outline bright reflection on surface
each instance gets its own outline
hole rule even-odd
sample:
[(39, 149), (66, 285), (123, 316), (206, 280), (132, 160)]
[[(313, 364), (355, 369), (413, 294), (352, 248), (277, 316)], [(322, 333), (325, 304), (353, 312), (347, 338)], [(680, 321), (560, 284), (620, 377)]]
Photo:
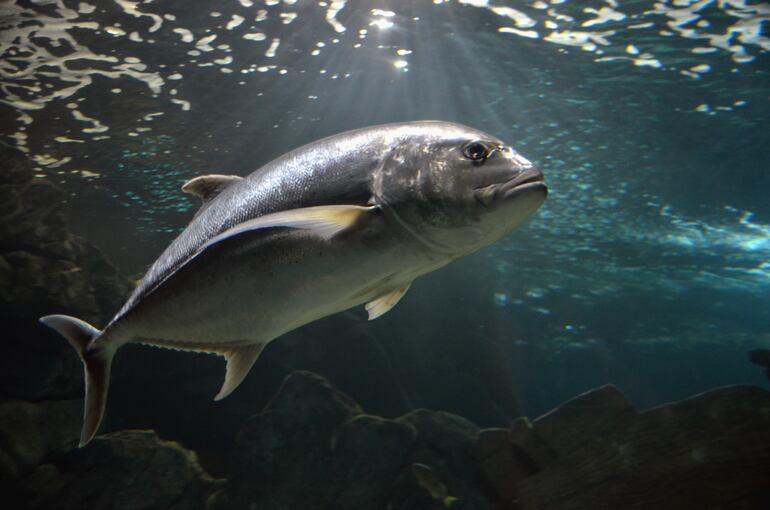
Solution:
[[(108, 24), (94, 20), (95, 6), (83, 1), (73, 10), (62, 0), (47, 1), (45, 14), (14, 4), (6, 7), (8, 24), (3, 31), (15, 35), (0, 40), (0, 52), (8, 58), (0, 71), (2, 102), (16, 109), (18, 122), (23, 126), (31, 123), (29, 112), (46, 108), (49, 103), (72, 96), (90, 85), (94, 76), (116, 79), (127, 77), (143, 82), (155, 96), (165, 92), (168, 81), (180, 75), (172, 66), (149, 64), (140, 59), (129, 62), (100, 52), (79, 42), (72, 34), (73, 29), (144, 44), (153, 44), (170, 30), (182, 44), (191, 45), (189, 67), (228, 66), (219, 72), (249, 74), (259, 67), (261, 72), (291, 73), (291, 69), (253, 62), (251, 55), (233, 55), (229, 44), (216, 44), (229, 32), (258, 45), (265, 43), (261, 50), (267, 59), (275, 58), (282, 37), (269, 37), (262, 28), (273, 18), (289, 25), (296, 19), (309, 16), (317, 8), (294, 2), (271, 0), (263, 4), (247, 0), (242, 1), (238, 12), (213, 11), (207, 14), (217, 20), (211, 27), (185, 26), (184, 17), (169, 13), (160, 15), (150, 11), (160, 7), (119, 0), (114, 0), (127, 18), (145, 21), (142, 30), (124, 29), (118, 19)], [(707, 59), (726, 53), (734, 66), (743, 66), (752, 63), (759, 53), (770, 51), (770, 40), (762, 29), (770, 17), (767, 4), (743, 1), (721, 2), (635, 2), (631, 5), (609, 0), (605, 6), (581, 7), (579, 2), (562, 1), (522, 3), (515, 7), (495, 5), (488, 0), (436, 0), (434, 17), (451, 8), (479, 9), (490, 13), (499, 23), (492, 29), (501, 35), (500, 43), (515, 46), (515, 40), (505, 41), (506, 36), (542, 41), (560, 47), (573, 47), (592, 54), (596, 63), (609, 64), (620, 62), (664, 72), (676, 72), (692, 80), (702, 80), (714, 72), (715, 66)], [(370, 9), (366, 26), (385, 32), (398, 25), (405, 30), (420, 29), (399, 20), (399, 11), (379, 7)], [(339, 19), (357, 7), (342, 0), (319, 2), (325, 21), (335, 34), (344, 34), (348, 29)], [(56, 68), (63, 85), (40, 93), (27, 80), (48, 75), (49, 66)], [(693, 42), (673, 52), (654, 39), (677, 38)], [(11, 135), (22, 150), (26, 150), (28, 140), (24, 128)], [(72, 51), (62, 56), (52, 54), (46, 45), (62, 48), (65, 43)], [(711, 115), (719, 109), (706, 105), (694, 110)], [(366, 28), (352, 26), (360, 40), (366, 37)], [(191, 103), (189, 99), (177, 97), (171, 101), (177, 104)], [(320, 48), (303, 49), (315, 56), (320, 55)], [(415, 0), (412, 5), (427, 7), (428, 1)], [(30, 13), (37, 21), (33, 24), (23, 22)], [(69, 62), (78, 61), (77, 71), (71, 71)], [(399, 69), (404, 68), (400, 58), (392, 64)]]
[(393, 22), (383, 19), (377, 19), (370, 22), (368, 26), (374, 26), (380, 29), (381, 30), (386, 30), (393, 27), (394, 26)]

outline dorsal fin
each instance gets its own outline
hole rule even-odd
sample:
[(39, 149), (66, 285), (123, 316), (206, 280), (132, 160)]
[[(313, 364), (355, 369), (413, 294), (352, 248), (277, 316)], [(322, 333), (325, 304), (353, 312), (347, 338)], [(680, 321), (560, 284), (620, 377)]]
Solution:
[(197, 196), (205, 203), (217, 196), (221, 191), (234, 182), (242, 180), (242, 177), (235, 175), (227, 175), (211, 174), (193, 178), (185, 183), (181, 189), (183, 192)]

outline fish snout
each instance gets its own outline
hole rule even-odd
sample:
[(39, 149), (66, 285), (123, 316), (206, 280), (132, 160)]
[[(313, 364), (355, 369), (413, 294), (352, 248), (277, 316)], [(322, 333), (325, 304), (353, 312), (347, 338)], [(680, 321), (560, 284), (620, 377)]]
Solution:
[(508, 181), (501, 185), (500, 192), (504, 198), (508, 198), (514, 194), (518, 193), (525, 190), (540, 190), (547, 193), (547, 187), (544, 180), (544, 175), (542, 171), (534, 166), (529, 167), (515, 172), (515, 175)]
[(496, 204), (500, 204), (510, 198), (526, 191), (538, 191), (546, 196), (548, 190), (544, 180), (544, 175), (542, 171), (525, 158), (508, 146), (500, 145), (493, 152), (487, 163), (486, 185), (475, 187), (475, 197), (484, 207), (490, 207)]
[(528, 160), (509, 147), (505, 146), (499, 150), (505, 157), (510, 167), (512, 174), (507, 181), (501, 184), (499, 191), (500, 195), (506, 199), (513, 195), (526, 190), (538, 190), (547, 194), (547, 187), (544, 180), (544, 175), (542, 171)]

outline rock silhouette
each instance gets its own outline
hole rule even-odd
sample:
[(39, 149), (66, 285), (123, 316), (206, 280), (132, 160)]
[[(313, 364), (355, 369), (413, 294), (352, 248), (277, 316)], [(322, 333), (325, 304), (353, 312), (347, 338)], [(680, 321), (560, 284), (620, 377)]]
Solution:
[[(770, 392), (751, 386), (725, 387), (643, 412), (636, 411), (614, 386), (605, 386), (576, 397), (533, 421), (519, 417), (509, 428), (481, 429), (462, 417), (439, 411), (419, 409), (392, 420), (366, 414), (356, 403), (317, 374), (300, 371), (289, 374), (267, 407), (247, 420), (235, 442), (225, 480), (216, 480), (202, 470), (194, 453), (173, 442), (161, 440), (153, 431), (123, 431), (100, 435), (85, 449), (73, 450), (79, 419), (68, 402), (42, 404), (6, 403), (0, 406), (3, 482), (29, 509), (122, 508), (223, 510), (233, 508), (444, 509), (415, 477), (411, 466), (416, 463), (427, 466), (454, 499), (451, 508), (503, 510), (568, 509), (657, 509), (724, 508), (765, 509), (770, 499)], [(64, 409), (60, 424), (48, 422), (53, 413), (36, 413), (38, 404)]]

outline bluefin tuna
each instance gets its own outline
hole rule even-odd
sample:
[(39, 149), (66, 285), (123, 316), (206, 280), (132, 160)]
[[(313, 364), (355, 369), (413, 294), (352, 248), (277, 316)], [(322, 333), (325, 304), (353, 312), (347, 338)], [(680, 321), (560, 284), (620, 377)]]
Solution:
[(271, 161), (247, 176), (207, 175), (191, 179), (181, 189), (202, 199), (201, 208), (183, 231), (157, 259), (113, 319), (101, 331), (79, 319), (63, 315), (48, 315), (39, 320), (64, 336), (77, 351), (83, 363), (86, 381), (84, 420), (79, 446), (87, 444), (97, 432), (105, 409), (112, 361), (117, 350), (126, 343), (134, 342), (175, 349), (221, 354), (226, 358), (226, 375), (215, 400), (223, 399), (240, 384), (267, 343), (289, 331), (326, 316), (363, 304), (370, 320), (392, 310), (416, 278), (489, 245), (531, 216), (548, 196), (542, 173), (503, 141), (481, 131), (458, 124), (436, 121), (422, 121), (377, 126), (350, 131), (310, 143)]

